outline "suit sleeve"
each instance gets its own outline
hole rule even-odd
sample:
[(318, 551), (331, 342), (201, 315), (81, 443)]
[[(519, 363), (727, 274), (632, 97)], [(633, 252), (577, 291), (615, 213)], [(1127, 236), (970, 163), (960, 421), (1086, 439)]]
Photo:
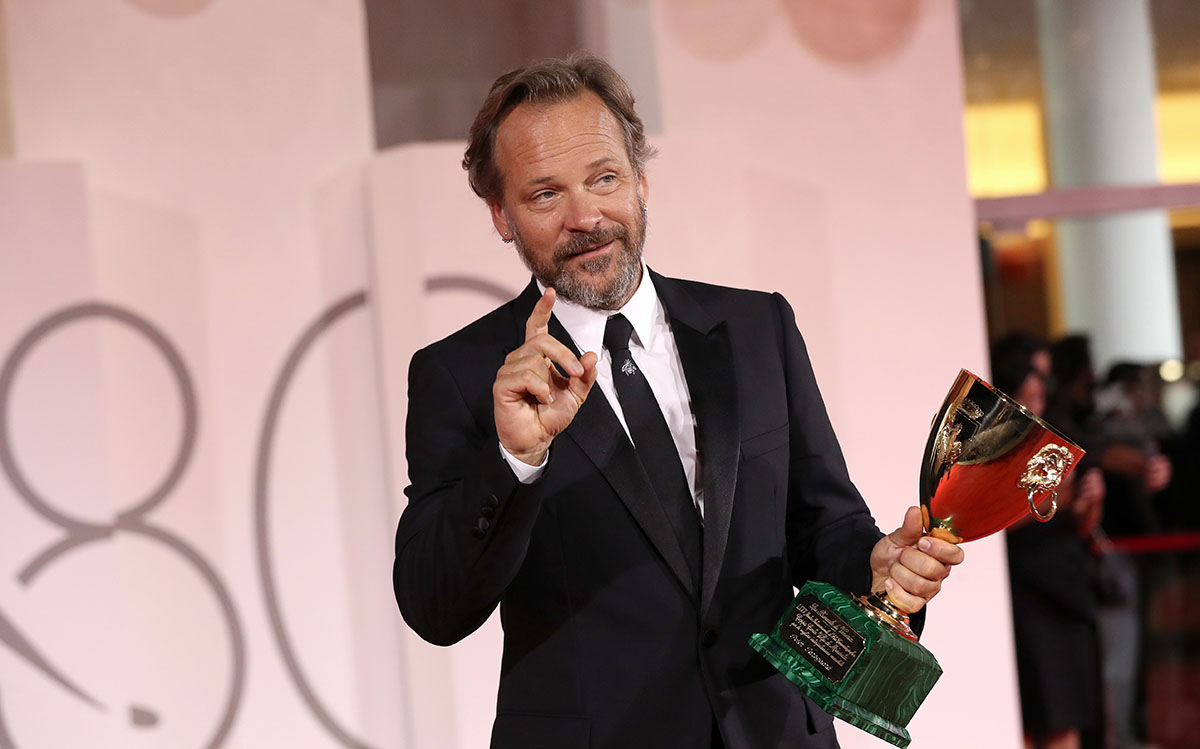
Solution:
[(809, 580), (821, 580), (853, 593), (868, 592), (871, 581), (869, 554), (881, 535), (863, 499), (849, 477), (844, 458), (819, 391), (804, 341), (796, 325), (792, 309), (781, 295), (775, 294), (780, 321), (780, 341), (787, 377), (791, 453), (788, 478), (787, 530), (789, 565), (793, 585), (799, 587)]
[(409, 373), (409, 409), (406, 430), (406, 453), (409, 471), (408, 504), (398, 523), (392, 581), (397, 602), (405, 621), (424, 639), (438, 645), (451, 645), (477, 629), (488, 618), (523, 562), (533, 524), (540, 508), (539, 483), (520, 484), (501, 455), (489, 412), (473, 411), (451, 371), (430, 348), (414, 354)]
[[(851, 594), (869, 593), (871, 584), (870, 553), (882, 535), (861, 495), (850, 479), (845, 461), (817, 385), (805, 344), (796, 324), (791, 307), (781, 295), (775, 294), (782, 325), (780, 336), (787, 373), (791, 449), (787, 519), (789, 567), (794, 587), (801, 587), (808, 579), (826, 581)], [(910, 625), (919, 635), (924, 627), (926, 607), (910, 616)]]

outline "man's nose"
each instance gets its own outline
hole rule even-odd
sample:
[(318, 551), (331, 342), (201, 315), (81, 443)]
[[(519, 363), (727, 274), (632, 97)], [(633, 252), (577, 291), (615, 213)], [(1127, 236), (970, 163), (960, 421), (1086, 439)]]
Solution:
[(589, 232), (599, 227), (602, 217), (598, 199), (586, 192), (570, 194), (567, 203), (566, 228), (571, 231)]

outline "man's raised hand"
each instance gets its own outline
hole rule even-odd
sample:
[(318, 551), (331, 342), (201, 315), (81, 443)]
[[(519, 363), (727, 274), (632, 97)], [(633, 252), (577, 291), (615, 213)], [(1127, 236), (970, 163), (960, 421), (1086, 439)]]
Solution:
[[(541, 465), (552, 440), (569, 425), (597, 379), (597, 354), (589, 352), (578, 358), (562, 343), (549, 334), (548, 326), (556, 296), (553, 288), (548, 288), (534, 308), (526, 324), (525, 342), (517, 349), (509, 353), (498, 372), (493, 386), (494, 418), (500, 444), (514, 457), (530, 465)], [(565, 378), (555, 366), (555, 363), (570, 376)]]

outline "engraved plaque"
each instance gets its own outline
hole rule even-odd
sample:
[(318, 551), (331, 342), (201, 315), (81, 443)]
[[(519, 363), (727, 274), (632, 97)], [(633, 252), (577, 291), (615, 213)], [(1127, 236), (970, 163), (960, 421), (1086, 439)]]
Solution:
[(786, 626), (782, 628), (780, 634), (785, 643), (812, 665), (814, 669), (832, 683), (840, 683), (865, 649), (865, 639), (830, 608), (813, 595), (801, 595), (795, 600)]

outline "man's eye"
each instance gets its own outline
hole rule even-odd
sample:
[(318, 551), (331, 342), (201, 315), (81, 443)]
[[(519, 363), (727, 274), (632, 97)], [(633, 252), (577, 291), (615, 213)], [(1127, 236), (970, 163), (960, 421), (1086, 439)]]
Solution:
[(555, 193), (548, 191), (542, 191), (533, 195), (532, 200), (536, 202), (543, 202), (553, 197)]
[(607, 174), (600, 177), (597, 181), (602, 184), (607, 183), (615, 182), (617, 178), (615, 174)]

